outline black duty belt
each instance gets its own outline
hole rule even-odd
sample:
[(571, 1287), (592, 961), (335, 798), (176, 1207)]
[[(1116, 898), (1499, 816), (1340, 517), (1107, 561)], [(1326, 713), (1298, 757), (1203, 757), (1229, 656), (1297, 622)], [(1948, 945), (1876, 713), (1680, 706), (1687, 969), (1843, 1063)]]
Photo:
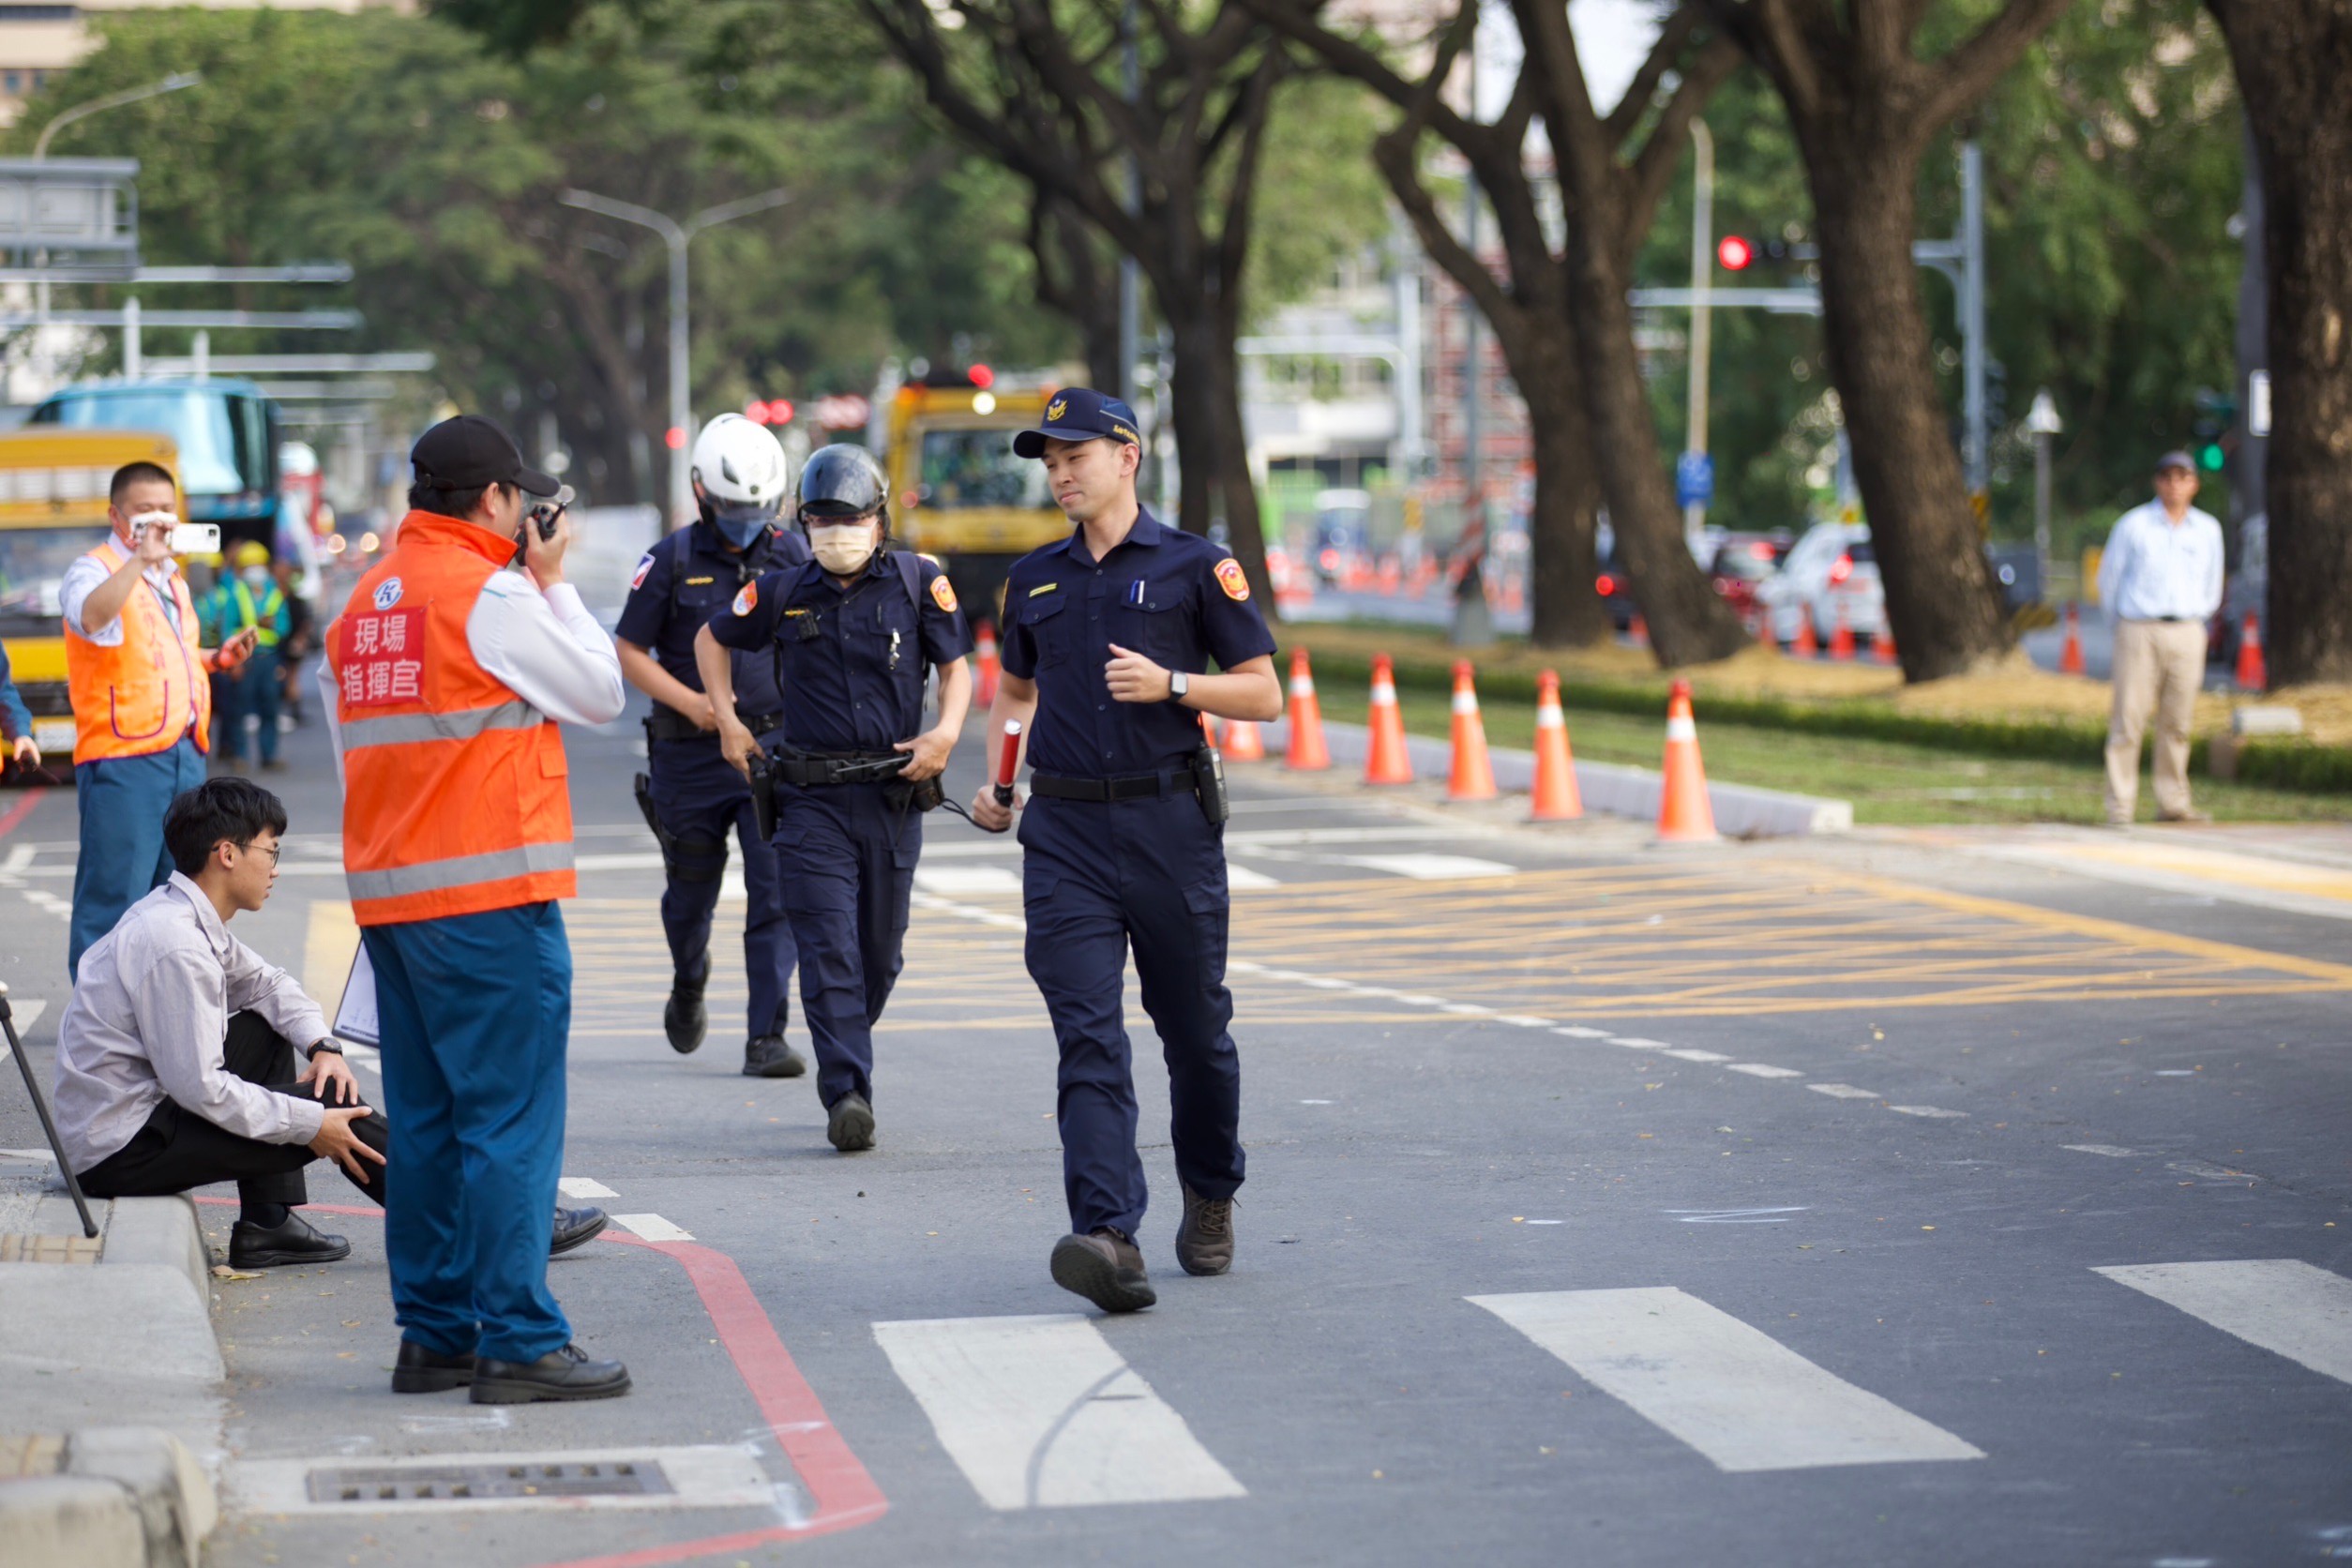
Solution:
[(1105, 778), (1079, 778), (1033, 774), (1030, 780), (1031, 793), (1044, 797), (1093, 802), (1110, 802), (1178, 794), (1192, 795), (1198, 792), (1194, 776), (1188, 769)]
[[(706, 740), (716, 743), (716, 732), (703, 731), (683, 714), (656, 701), (646, 722), (650, 737), (658, 741)], [(781, 713), (738, 715), (739, 718), (756, 737), (772, 732), (781, 725)]]
[(895, 778), (912, 759), (908, 752), (821, 752), (792, 751), (777, 753), (771, 760), (773, 776), (792, 785), (826, 786), (857, 783), (883, 783)]

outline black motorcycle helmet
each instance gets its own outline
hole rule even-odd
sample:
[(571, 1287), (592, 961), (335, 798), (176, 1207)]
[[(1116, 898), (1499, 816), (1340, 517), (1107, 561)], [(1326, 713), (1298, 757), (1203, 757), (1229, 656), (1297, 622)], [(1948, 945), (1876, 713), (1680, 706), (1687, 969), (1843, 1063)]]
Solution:
[(815, 450), (803, 465), (796, 492), (794, 517), (805, 535), (809, 516), (832, 520), (880, 513), (884, 541), (889, 536), (888, 481), (880, 464), (867, 448), (847, 443), (834, 443)]

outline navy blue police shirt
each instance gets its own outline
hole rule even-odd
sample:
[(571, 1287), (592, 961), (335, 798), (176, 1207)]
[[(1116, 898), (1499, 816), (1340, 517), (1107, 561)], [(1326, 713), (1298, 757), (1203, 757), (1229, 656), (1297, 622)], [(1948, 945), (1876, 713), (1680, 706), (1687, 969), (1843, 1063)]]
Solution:
[(918, 557), (918, 594), (911, 599), (897, 551), (879, 551), (845, 591), (815, 562), (763, 576), (744, 587), (709, 624), (715, 640), (728, 648), (772, 657), (782, 688), (780, 741), (786, 746), (810, 751), (880, 753), (922, 732), (924, 686), (931, 667), (963, 657), (972, 644), (952, 588), (939, 565)]
[[(725, 611), (741, 588), (763, 574), (797, 566), (810, 559), (807, 543), (797, 532), (769, 530), (740, 554), (729, 554), (715, 525), (700, 520), (657, 541), (640, 560), (614, 635), (648, 651), (666, 671), (697, 692), (704, 689), (694, 655), (694, 639), (701, 626)], [(737, 653), (732, 661), (737, 711), (744, 716), (773, 715), (782, 707), (771, 659)]]
[(1036, 682), (1039, 702), (1029, 740), (1028, 759), (1034, 771), (1051, 776), (1095, 778), (1145, 773), (1174, 766), (1203, 742), (1199, 712), (1178, 702), (1127, 703), (1110, 698), (1105, 671), (1113, 642), (1171, 671), (1204, 674), (1212, 658), (1221, 671), (1274, 652), (1276, 644), (1255, 606), (1240, 565), (1224, 548), (1163, 523), (1142, 509), (1126, 538), (1097, 563), (1087, 550), (1082, 529), (1016, 562), (1007, 580), (1002, 661), (1004, 672)]

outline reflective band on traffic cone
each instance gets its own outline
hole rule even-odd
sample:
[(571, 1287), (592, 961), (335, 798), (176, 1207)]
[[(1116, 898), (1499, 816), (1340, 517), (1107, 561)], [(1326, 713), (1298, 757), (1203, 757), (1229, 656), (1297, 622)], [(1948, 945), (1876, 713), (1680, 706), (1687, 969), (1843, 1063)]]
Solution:
[(1535, 760), (1530, 803), (1533, 821), (1562, 821), (1581, 818), (1582, 810), (1556, 672), (1546, 670), (1539, 677), (1534, 752)]
[(973, 705), (985, 709), (995, 701), (1000, 682), (1001, 667), (998, 642), (991, 624), (985, 620), (979, 623), (975, 632), (975, 653), (976, 673), (972, 700)]
[(2244, 691), (2260, 692), (2267, 687), (2267, 670), (2257, 614), (2249, 611), (2243, 617), (2240, 644), (2236, 669), (2236, 682)]
[(1809, 658), (1818, 656), (1819, 646), (1811, 606), (1801, 606), (1800, 628), (1792, 644), (1792, 653), (1799, 656)]
[(1456, 800), (1483, 800), (1498, 795), (1475, 690), (1473, 668), (1469, 661), (1458, 661), (1455, 667), (1455, 684), (1452, 703), (1452, 756), (1448, 797)]
[(2058, 663), (2058, 671), (2065, 674), (2081, 675), (2087, 672), (2079, 629), (2079, 606), (2071, 600), (2066, 607), (2064, 639)]
[(1231, 720), (1227, 723), (1223, 753), (1228, 761), (1261, 761), (1267, 756), (1259, 724), (1251, 721)]
[(1853, 658), (1855, 650), (1854, 640), (1846, 601), (1841, 597), (1836, 602), (1836, 618), (1830, 648), (1830, 657), (1834, 660), (1848, 661)]
[(1368, 722), (1369, 732), (1364, 782), (1377, 785), (1408, 784), (1414, 779), (1403, 721), (1395, 688), (1392, 661), (1385, 654), (1376, 656), (1372, 673)]
[(1711, 841), (1717, 837), (1691, 705), (1691, 689), (1687, 681), (1676, 680), (1671, 686), (1663, 765), (1663, 783), (1657, 829), (1660, 842)]
[(1294, 650), (1289, 688), (1289, 733), (1285, 764), (1295, 771), (1327, 770), (1331, 764), (1319, 714), (1319, 705), (1310, 669), (1308, 652), (1303, 647)]

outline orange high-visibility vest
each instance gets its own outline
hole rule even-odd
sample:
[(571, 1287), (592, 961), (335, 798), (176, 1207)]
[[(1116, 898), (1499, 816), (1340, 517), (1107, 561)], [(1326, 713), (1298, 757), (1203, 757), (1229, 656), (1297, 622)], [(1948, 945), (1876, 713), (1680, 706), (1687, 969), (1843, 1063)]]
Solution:
[(468, 619), (489, 579), (514, 556), (515, 543), (466, 520), (414, 510), (401, 522), (392, 550), (364, 576), (325, 638), (335, 666), (345, 781), (344, 861), (354, 913), (362, 927), (468, 914), (572, 896), (576, 891), (566, 760), (555, 724), (476, 662), (468, 639)]
[[(192, 729), (199, 750), (208, 750), (211, 705), (207, 658), (199, 642), (198, 616), (183, 578), (174, 572), (169, 587), (179, 616), (175, 630), (157, 589), (143, 577), (119, 614), (123, 639), (113, 646), (101, 646), (65, 626), (69, 700), (76, 724), (75, 762), (146, 756), (168, 750)], [(112, 537), (89, 553), (113, 574), (130, 559)]]

